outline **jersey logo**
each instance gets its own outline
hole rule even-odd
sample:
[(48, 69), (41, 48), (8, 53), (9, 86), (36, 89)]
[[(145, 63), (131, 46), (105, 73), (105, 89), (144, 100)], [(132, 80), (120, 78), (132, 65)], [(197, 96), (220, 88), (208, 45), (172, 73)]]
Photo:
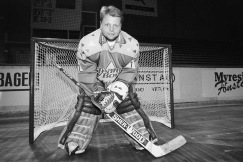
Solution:
[(99, 80), (104, 82), (105, 83), (110, 83), (114, 81), (120, 73), (121, 71), (121, 69), (117, 68), (116, 67), (111, 61), (108, 66), (106, 68), (102, 68), (98, 67), (97, 70), (97, 76), (99, 77), (97, 77)]

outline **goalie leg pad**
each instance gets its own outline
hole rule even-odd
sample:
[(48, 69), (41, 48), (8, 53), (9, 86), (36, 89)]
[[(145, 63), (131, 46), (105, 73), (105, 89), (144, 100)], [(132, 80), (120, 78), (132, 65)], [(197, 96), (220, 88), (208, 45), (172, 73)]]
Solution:
[[(83, 153), (89, 144), (91, 140), (93, 134), (98, 124), (100, 117), (100, 116), (95, 115), (83, 112), (82, 112), (79, 118), (72, 131), (69, 135), (65, 143), (65, 147), (69, 154), (76, 154)], [(69, 146), (71, 146), (75, 145), (76, 143), (77, 147), (70, 148)], [(66, 128), (66, 126), (63, 131), (64, 132)]]
[(84, 102), (84, 97), (85, 95), (83, 90), (81, 88), (80, 91), (80, 95), (77, 96), (77, 102), (75, 106), (75, 109), (77, 109), (73, 112), (72, 116), (69, 121), (67, 125), (61, 135), (58, 141), (58, 147), (64, 148), (64, 145), (66, 141), (68, 136), (71, 132), (75, 124), (80, 116), (83, 106)]
[(101, 114), (101, 110), (99, 109), (94, 105), (93, 104), (90, 97), (86, 96), (84, 98), (84, 102), (82, 111), (86, 113), (97, 115), (100, 115)]
[[(138, 114), (136, 110), (133, 110), (133, 111), (125, 113), (121, 115), (124, 119), (136, 129), (144, 136), (149, 139), (149, 133), (146, 128), (144, 124), (143, 120), (139, 114)], [(128, 140), (133, 146), (134, 147), (138, 150), (143, 150), (144, 148), (138, 143), (136, 141), (126, 134), (125, 135)]]
[(119, 114), (123, 114), (134, 110), (135, 108), (130, 99), (128, 98), (127, 98), (120, 104), (119, 105), (117, 108), (117, 113)]
[(129, 94), (127, 98), (121, 102), (117, 108), (117, 113), (120, 114), (126, 113), (134, 110), (135, 108), (136, 110), (140, 109), (140, 102), (138, 98), (137, 93), (133, 93), (132, 91), (129, 91)]

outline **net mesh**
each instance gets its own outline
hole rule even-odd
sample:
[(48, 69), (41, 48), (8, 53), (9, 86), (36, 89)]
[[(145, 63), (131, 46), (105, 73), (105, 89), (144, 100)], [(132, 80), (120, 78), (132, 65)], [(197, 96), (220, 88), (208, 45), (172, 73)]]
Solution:
[[(75, 109), (74, 108), (77, 100), (78, 88), (74, 83), (60, 72), (55, 66), (57, 64), (59, 65), (74, 78), (77, 79), (78, 70), (77, 65), (76, 54), (78, 45), (78, 41), (74, 41), (72, 42), (68, 40), (57, 41), (53, 40), (42, 40), (35, 40), (33, 44), (34, 48), (33, 83), (34, 91), (33, 95), (34, 123), (34, 139), (36, 139), (42, 132), (53, 128), (53, 127), (65, 124), (71, 116)], [(151, 120), (161, 122), (171, 128), (171, 110), (170, 75), (169, 71), (170, 67), (169, 56), (169, 51), (168, 47), (140, 46), (139, 71), (138, 75), (135, 80), (134, 86), (139, 97), (143, 109), (149, 116)]]

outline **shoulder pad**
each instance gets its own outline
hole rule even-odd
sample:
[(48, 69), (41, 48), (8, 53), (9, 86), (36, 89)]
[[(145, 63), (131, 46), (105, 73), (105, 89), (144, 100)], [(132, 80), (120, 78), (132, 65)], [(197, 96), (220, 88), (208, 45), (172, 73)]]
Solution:
[(97, 30), (83, 37), (80, 42), (82, 51), (83, 55), (84, 54), (88, 57), (101, 51), (102, 50), (100, 45), (99, 42), (100, 33), (100, 29)]

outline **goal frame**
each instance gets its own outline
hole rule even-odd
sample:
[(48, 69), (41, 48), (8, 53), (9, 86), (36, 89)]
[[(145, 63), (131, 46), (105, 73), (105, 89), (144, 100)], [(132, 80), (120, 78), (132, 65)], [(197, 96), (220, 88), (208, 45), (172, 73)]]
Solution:
[[(64, 41), (68, 43), (77, 43), (80, 41), (77, 39), (69, 39), (49, 38), (39, 38), (33, 37), (31, 40), (31, 56), (30, 75), (30, 86), (29, 105), (29, 143), (32, 144), (33, 144), (35, 140), (34, 137), (34, 99), (35, 87), (34, 83), (35, 67), (35, 43), (44, 41), (45, 42), (64, 42)], [(174, 106), (173, 87), (173, 83), (172, 60), (172, 52), (171, 45), (167, 44), (160, 44), (144, 43), (140, 43), (140, 46), (159, 47), (161, 47), (168, 48), (169, 56), (169, 81), (170, 87), (169, 85), (170, 100), (171, 120), (171, 127), (168, 127), (172, 129), (175, 127), (174, 116)]]

